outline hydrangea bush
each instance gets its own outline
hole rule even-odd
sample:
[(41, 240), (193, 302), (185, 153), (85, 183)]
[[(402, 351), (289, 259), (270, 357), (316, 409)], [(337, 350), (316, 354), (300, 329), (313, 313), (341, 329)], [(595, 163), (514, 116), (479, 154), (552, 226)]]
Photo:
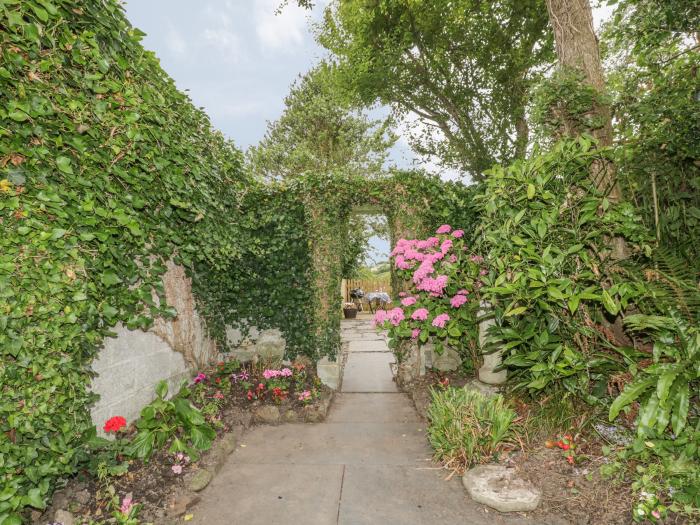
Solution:
[(400, 361), (404, 356), (405, 342), (413, 341), (419, 345), (433, 342), (436, 353), (441, 354), (446, 347), (456, 349), (467, 363), (474, 361), (477, 344), (477, 329), (476, 318), (480, 302), (481, 276), (488, 274), (483, 257), (472, 252), (464, 240), (464, 231), (445, 224), (438, 228), (435, 235), (425, 239), (400, 239), (391, 254), (393, 263), (401, 280), (405, 281), (406, 291), (400, 292), (400, 305), (390, 310), (377, 310), (374, 321), (375, 325), (389, 329), (390, 343)]

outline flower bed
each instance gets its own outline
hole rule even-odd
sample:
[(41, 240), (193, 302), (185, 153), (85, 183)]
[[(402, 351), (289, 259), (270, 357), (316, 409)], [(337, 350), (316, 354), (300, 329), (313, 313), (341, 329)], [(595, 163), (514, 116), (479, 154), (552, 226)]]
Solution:
[[(322, 384), (308, 361), (299, 360), (287, 366), (268, 368), (261, 365), (241, 365), (236, 361), (223, 362), (200, 372), (174, 397), (167, 399), (167, 388), (159, 385), (157, 400), (143, 408), (141, 419), (129, 426), (122, 416), (115, 416), (104, 422), (103, 431), (116, 439), (106, 440), (94, 436), (87, 451), (91, 456), (90, 468), (81, 472), (56, 494), (52, 505), (42, 514), (36, 511), (31, 517), (32, 522), (43, 525), (57, 520), (67, 512), (73, 515), (77, 524), (101, 523), (108, 519), (120, 524), (163, 523), (185, 513), (199, 499), (195, 493), (204, 487), (229, 453), (234, 449), (237, 436), (252, 423), (275, 423), (283, 421), (318, 421), (324, 418), (333, 392)], [(259, 418), (258, 413), (277, 413), (277, 418)], [(144, 448), (144, 443), (153, 443), (151, 449)]]

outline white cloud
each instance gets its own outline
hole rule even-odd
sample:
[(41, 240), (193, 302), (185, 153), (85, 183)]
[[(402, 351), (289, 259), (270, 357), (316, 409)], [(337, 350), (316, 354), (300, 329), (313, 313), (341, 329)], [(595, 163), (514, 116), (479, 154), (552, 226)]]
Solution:
[(275, 51), (290, 51), (302, 44), (307, 33), (306, 22), (306, 11), (298, 6), (291, 3), (276, 15), (276, 9), (279, 4), (279, 0), (255, 0), (254, 17), (256, 34), (264, 50)]
[(178, 56), (182, 56), (186, 54), (187, 50), (187, 46), (186, 42), (184, 38), (176, 28), (171, 24), (169, 24), (168, 27), (165, 40), (167, 48), (172, 54)]

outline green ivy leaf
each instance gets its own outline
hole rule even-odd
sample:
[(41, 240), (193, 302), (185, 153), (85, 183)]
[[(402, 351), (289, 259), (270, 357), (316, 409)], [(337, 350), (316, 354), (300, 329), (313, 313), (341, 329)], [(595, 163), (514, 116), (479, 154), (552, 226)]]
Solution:
[(71, 161), (68, 157), (60, 156), (56, 158), (56, 164), (59, 170), (64, 173), (69, 174), (73, 174), (73, 170), (72, 168)]

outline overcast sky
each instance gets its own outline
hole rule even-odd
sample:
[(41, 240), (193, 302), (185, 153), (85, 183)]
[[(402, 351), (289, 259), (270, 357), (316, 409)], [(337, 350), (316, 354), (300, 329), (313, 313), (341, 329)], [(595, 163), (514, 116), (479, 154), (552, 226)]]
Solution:
[[(285, 97), (292, 82), (321, 59), (326, 52), (315, 43), (310, 27), (320, 17), (321, 6), (310, 13), (294, 5), (287, 6), (280, 14), (274, 14), (281, 0), (129, 0), (124, 3), (127, 16), (133, 25), (146, 33), (143, 44), (160, 58), (162, 66), (181, 90), (187, 90), (194, 103), (204, 108), (216, 127), (243, 149), (257, 143), (264, 135), (267, 121), (277, 119), (283, 110)], [(415, 160), (404, 138), (392, 150), (391, 161), (400, 167), (409, 167)], [(596, 25), (608, 14), (609, 8), (596, 11)], [(430, 171), (439, 170), (433, 163), (418, 164)], [(452, 171), (442, 171), (443, 178), (454, 178), (458, 175)], [(328, 0), (321, 0), (318, 4), (325, 5)]]

